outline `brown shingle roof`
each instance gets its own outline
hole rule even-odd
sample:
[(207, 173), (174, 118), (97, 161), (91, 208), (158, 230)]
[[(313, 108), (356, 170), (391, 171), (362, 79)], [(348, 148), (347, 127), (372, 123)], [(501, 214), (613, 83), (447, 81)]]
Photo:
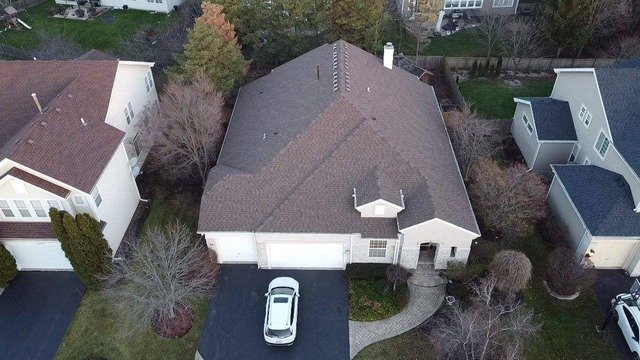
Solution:
[(69, 190), (59, 186), (41, 178), (14, 167), (2, 176), (3, 177), (9, 175), (45, 190), (64, 198), (66, 198), (70, 191)]
[[(125, 135), (123, 132), (105, 123), (105, 119), (118, 64), (117, 60), (77, 61), (0, 61), (0, 69), (3, 75), (0, 79), (0, 145), (0, 155), (86, 192), (90, 192)], [(35, 92), (45, 112), (40, 115), (31, 94)], [(86, 121), (86, 126), (81, 124), (81, 117)]]
[(0, 222), (0, 239), (48, 239), (46, 238), (57, 239), (54, 233), (50, 222)]
[(394, 182), (390, 175), (395, 170), (391, 169), (385, 169), (384, 171), (377, 166), (375, 168), (365, 174), (356, 187), (356, 206), (364, 205), (380, 199), (382, 199), (398, 206), (403, 207), (400, 188)]
[[(437, 217), (475, 233), (479, 232), (439, 109), (433, 89), (402, 69), (386, 69), (378, 58), (346, 42), (340, 41), (317, 48), (277, 68), (270, 74), (243, 87), (238, 98), (218, 163), (211, 172), (202, 199), (199, 224), (199, 231), (249, 231), (282, 232), (359, 233), (365, 236), (396, 237), (398, 232), (396, 219), (364, 218), (354, 209), (353, 190), (369, 172), (382, 171), (386, 183), (392, 183), (405, 193), (405, 210), (400, 212), (398, 222), (402, 229)], [(316, 76), (316, 66), (320, 67), (320, 80)]]

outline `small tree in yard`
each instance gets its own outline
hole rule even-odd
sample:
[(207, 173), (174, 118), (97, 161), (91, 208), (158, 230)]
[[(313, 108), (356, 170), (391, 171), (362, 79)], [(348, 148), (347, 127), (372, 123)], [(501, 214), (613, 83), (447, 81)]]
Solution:
[(200, 72), (204, 72), (213, 82), (218, 89), (226, 93), (230, 92), (236, 83), (244, 77), (248, 65), (243, 56), (235, 33), (234, 26), (225, 20), (221, 5), (206, 2), (202, 4), (203, 15), (196, 19), (194, 28), (189, 30), (188, 42), (184, 47), (184, 54), (178, 57), (179, 67), (177, 71), (191, 77)]
[(184, 178), (195, 177), (203, 187), (210, 169), (217, 156), (215, 152), (223, 134), (223, 98), (221, 93), (217, 91), (212, 81), (200, 71), (190, 81), (180, 76), (172, 76), (169, 80), (160, 96), (159, 106), (149, 109), (144, 115), (139, 125), (143, 140), (154, 145), (153, 157), (155, 161), (151, 162), (151, 166), (164, 170), (169, 170), (175, 177)]
[(210, 294), (216, 275), (217, 265), (210, 260), (206, 245), (201, 241), (193, 242), (193, 234), (186, 226), (176, 223), (164, 229), (152, 226), (139, 241), (133, 243), (128, 256), (124, 259), (115, 263), (113, 272), (108, 279), (109, 286), (104, 291), (110, 302), (130, 320), (129, 324), (131, 332), (143, 332), (151, 326), (155, 332), (166, 337), (175, 337), (187, 334), (193, 323), (193, 303), (199, 299), (205, 298)]
[(478, 62), (476, 58), (473, 63), (471, 68), (469, 74), (470, 79), (474, 79), (477, 77), (478, 73)]
[(510, 250), (502, 250), (495, 255), (493, 260), (490, 265), (491, 271), (496, 278), (496, 288), (501, 291), (512, 294), (525, 289), (531, 278), (532, 274), (532, 264), (526, 255), (520, 251)]
[(574, 250), (567, 248), (561, 247), (555, 249), (549, 254), (547, 272), (545, 278), (549, 287), (558, 294), (563, 295), (571, 295), (575, 294), (583, 289), (588, 288), (594, 283), (597, 277), (597, 272), (591, 260), (578, 256)]
[(108, 243), (105, 239), (98, 221), (87, 214), (79, 214), (75, 217), (65, 211), (60, 211), (52, 207), (49, 212), (53, 229), (60, 242), (65, 255), (69, 260), (74, 270), (89, 289), (94, 290), (102, 289), (104, 285), (104, 277), (110, 273), (112, 257), (112, 251)]
[(17, 265), (15, 259), (11, 253), (7, 250), (4, 244), (0, 243), (0, 288), (5, 288), (9, 286), (9, 282), (15, 278), (18, 272)]
[(525, 234), (531, 231), (536, 220), (542, 219), (545, 215), (546, 206), (545, 202), (547, 187), (540, 176), (528, 170), (526, 166), (519, 163), (505, 167), (501, 166), (494, 160), (483, 158), (478, 161), (471, 171), (471, 178), (470, 193), (474, 203), (474, 207), (485, 226), (494, 231), (498, 231), (507, 236), (515, 236)]
[(470, 104), (464, 104), (460, 111), (446, 113), (446, 123), (459, 164), (464, 181), (468, 181), (471, 173), (471, 170), (481, 158), (489, 157), (496, 153), (500, 148), (500, 142), (496, 135), (497, 131), (497, 127), (496, 123), (480, 119), (475, 112), (471, 110)]
[(393, 283), (393, 291), (395, 291), (397, 283), (401, 284), (406, 283), (409, 278), (411, 274), (407, 269), (399, 265), (391, 265), (387, 267), (386, 274), (387, 280)]
[(41, 29), (36, 32), (39, 44), (35, 49), (29, 51), (30, 55), (38, 60), (69, 60), (74, 59), (82, 55), (84, 52), (79, 45), (68, 37), (63, 36)]
[(495, 297), (495, 291), (497, 284), (496, 276), (490, 275), (470, 285), (470, 289), (472, 293), (470, 305), (464, 306), (458, 302), (449, 307), (445, 307), (441, 314), (429, 320), (429, 333), (433, 343), (437, 344), (436, 351), (438, 358), (447, 359), (472, 359), (476, 360), (493, 359), (519, 359), (524, 357), (523, 351), (526, 343), (537, 333), (541, 326), (535, 322), (533, 311), (529, 309), (522, 303), (516, 301), (514, 297)]
[(493, 50), (498, 43), (503, 33), (506, 22), (506, 17), (499, 15), (486, 15), (481, 18), (481, 22), (479, 26), (475, 28), (473, 33), (480, 42), (484, 45), (487, 50), (487, 57), (490, 57)]

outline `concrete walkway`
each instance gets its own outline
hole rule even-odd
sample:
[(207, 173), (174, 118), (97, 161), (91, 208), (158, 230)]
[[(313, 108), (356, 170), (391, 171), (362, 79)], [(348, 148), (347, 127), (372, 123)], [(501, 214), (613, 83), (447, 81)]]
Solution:
[(354, 358), (356, 354), (369, 345), (401, 334), (418, 326), (430, 317), (440, 306), (444, 300), (446, 280), (438, 276), (432, 265), (420, 264), (408, 281), (410, 293), (409, 302), (401, 312), (389, 318), (377, 321), (364, 322), (356, 321), (349, 321), (350, 359)]

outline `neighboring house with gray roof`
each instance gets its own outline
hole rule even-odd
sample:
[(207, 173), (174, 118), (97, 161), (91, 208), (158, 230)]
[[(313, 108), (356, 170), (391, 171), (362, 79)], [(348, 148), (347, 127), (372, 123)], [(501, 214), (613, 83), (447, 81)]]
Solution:
[(436, 268), (444, 268), (453, 260), (466, 262), (472, 243), (480, 234), (456, 161), (432, 87), (418, 80), (416, 76), (392, 65), (393, 47), (387, 46), (384, 61), (342, 40), (315, 49), (275, 69), (269, 74), (241, 88), (217, 164), (211, 171), (202, 196), (198, 232), (205, 235), (209, 247), (216, 250), (220, 263), (255, 263), (262, 268), (300, 268), (341, 269), (349, 263), (399, 263), (409, 268), (416, 268), (418, 261), (433, 262)]
[[(546, 99), (516, 98), (517, 106), (512, 125), (512, 133), (530, 168), (542, 172), (551, 171), (554, 176), (548, 196), (549, 204), (568, 228), (571, 243), (579, 253), (590, 257), (598, 268), (622, 268), (635, 276), (640, 274), (640, 176), (640, 118), (637, 114), (640, 104), (640, 63), (633, 59), (616, 66), (605, 68), (556, 69), (557, 77), (551, 96)], [(555, 108), (545, 104), (542, 112), (536, 105), (553, 103), (563, 105)], [(547, 134), (540, 139), (539, 133)], [(567, 119), (572, 127), (567, 127)], [(530, 151), (536, 147), (541, 150)]]
[(0, 61), (0, 141), (0, 240), (15, 257), (19, 270), (70, 270), (71, 266), (64, 254), (52, 230), (48, 213), (51, 206), (73, 214), (88, 213), (102, 223), (104, 235), (113, 251), (117, 250), (140, 199), (134, 177), (138, 172), (147, 152), (137, 140), (136, 117), (145, 107), (158, 101), (151, 71), (152, 63), (123, 61), (94, 50), (75, 60), (67, 61)]

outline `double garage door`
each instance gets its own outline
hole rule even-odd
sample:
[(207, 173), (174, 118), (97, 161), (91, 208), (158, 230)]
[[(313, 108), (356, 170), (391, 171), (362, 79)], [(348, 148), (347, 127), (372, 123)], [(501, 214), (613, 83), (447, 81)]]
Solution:
[(62, 249), (57, 239), (47, 240), (21, 240), (6, 240), (2, 241), (6, 248), (11, 252), (15, 259), (19, 270), (71, 270), (72, 268)]
[(237, 234), (232, 236), (227, 235), (218, 239), (216, 244), (219, 260), (223, 263), (257, 263), (259, 255), (261, 259), (267, 258), (266, 267), (271, 268), (322, 269), (343, 269), (345, 265), (343, 243), (316, 243), (304, 242), (298, 243), (270, 242), (266, 244), (266, 254), (258, 254), (256, 242), (252, 235)]

